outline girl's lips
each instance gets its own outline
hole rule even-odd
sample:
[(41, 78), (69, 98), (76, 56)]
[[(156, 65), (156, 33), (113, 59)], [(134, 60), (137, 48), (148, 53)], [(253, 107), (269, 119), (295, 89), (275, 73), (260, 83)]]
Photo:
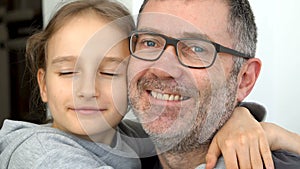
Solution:
[(93, 108), (73, 108), (72, 110), (76, 112), (77, 113), (85, 115), (88, 115), (100, 113), (104, 111), (105, 111), (105, 109)]

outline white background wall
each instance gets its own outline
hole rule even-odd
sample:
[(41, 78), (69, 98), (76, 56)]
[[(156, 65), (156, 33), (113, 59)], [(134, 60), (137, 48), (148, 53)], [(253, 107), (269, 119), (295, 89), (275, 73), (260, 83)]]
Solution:
[[(263, 63), (262, 71), (257, 83), (252, 93), (246, 100), (259, 102), (265, 106), (268, 112), (266, 121), (274, 122), (290, 130), (300, 134), (300, 109), (297, 105), (300, 97), (300, 80), (299, 76), (300, 72), (300, 55), (298, 51), (300, 44), (300, 13), (297, 9), (300, 5), (300, 0), (250, 0), (256, 19), (258, 30), (258, 46), (257, 57), (261, 59)], [(45, 22), (47, 22), (52, 10), (60, 0), (43, 0)], [(133, 14), (137, 14), (142, 1), (143, 0), (119, 0), (121, 1), (127, 4), (127, 5)]]
[(256, 19), (258, 30), (258, 46), (257, 57), (262, 60), (263, 64), (261, 75), (252, 93), (248, 98), (248, 100), (254, 100), (264, 104), (268, 108), (268, 113), (266, 121), (274, 122), (295, 132), (300, 133), (300, 107), (297, 107), (300, 96), (300, 55), (298, 51), (299, 49), (300, 31), (300, 13), (297, 8), (300, 4), (300, 0), (288, 0), (284, 1), (280, 0), (250, 0)]

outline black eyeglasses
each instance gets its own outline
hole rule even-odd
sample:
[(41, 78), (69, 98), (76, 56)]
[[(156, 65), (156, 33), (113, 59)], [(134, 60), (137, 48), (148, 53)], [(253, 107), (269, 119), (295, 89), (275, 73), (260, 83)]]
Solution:
[(216, 59), (217, 53), (227, 53), (235, 56), (242, 57), (246, 59), (253, 58), (252, 56), (245, 54), (229, 48), (223, 46), (217, 43), (206, 40), (199, 38), (183, 38), (177, 39), (160, 34), (151, 32), (141, 31), (135, 31), (131, 34), (130, 41), (130, 51), (132, 56), (139, 59), (147, 61), (154, 61), (158, 60), (168, 45), (174, 46), (176, 50), (176, 54), (180, 63), (184, 66), (191, 68), (196, 68), (200, 69), (207, 68), (213, 65)]

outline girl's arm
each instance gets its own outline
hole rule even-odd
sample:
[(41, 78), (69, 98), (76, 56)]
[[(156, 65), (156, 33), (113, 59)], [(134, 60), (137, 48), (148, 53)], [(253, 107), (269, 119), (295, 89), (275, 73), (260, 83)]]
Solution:
[(274, 168), (271, 152), (267, 137), (264, 132), (263, 128), (260, 124), (251, 114), (247, 108), (241, 107), (237, 107), (234, 111), (231, 118), (227, 121), (225, 125), (220, 129), (214, 137), (211, 143), (206, 159), (206, 168), (211, 169), (215, 166), (219, 156), (222, 154), (225, 162), (226, 168), (234, 169), (243, 168), (263, 168), (264, 163), (267, 169)]
[(213, 139), (207, 155), (207, 169), (213, 168), (217, 161), (218, 157), (222, 154), (224, 158), (226, 167), (231, 169), (240, 168), (263, 168), (263, 162), (266, 168), (274, 168), (271, 152), (271, 150), (286, 150), (300, 155), (300, 135), (289, 131), (272, 123), (262, 122), (260, 123), (256, 121), (250, 113), (248, 109), (241, 107), (237, 107), (232, 116), (224, 126), (218, 132)]
[(300, 155), (300, 135), (296, 133), (291, 132), (275, 124), (266, 122), (261, 122), (261, 124), (267, 136), (268, 140), (271, 150), (284, 150), (292, 152)]

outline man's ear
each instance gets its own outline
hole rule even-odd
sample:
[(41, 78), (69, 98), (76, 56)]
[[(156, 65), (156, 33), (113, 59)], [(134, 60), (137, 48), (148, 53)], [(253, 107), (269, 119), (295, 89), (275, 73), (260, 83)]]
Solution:
[(261, 61), (257, 58), (252, 58), (248, 60), (242, 67), (239, 74), (238, 81), (239, 83), (237, 93), (237, 101), (240, 102), (246, 97), (247, 97), (253, 88), (258, 77), (261, 69)]
[(46, 73), (44, 69), (39, 69), (37, 73), (37, 77), (40, 93), (40, 95), (42, 99), (42, 101), (46, 103), (48, 101), (47, 96), (47, 91), (46, 82), (46, 78), (45, 80)]

